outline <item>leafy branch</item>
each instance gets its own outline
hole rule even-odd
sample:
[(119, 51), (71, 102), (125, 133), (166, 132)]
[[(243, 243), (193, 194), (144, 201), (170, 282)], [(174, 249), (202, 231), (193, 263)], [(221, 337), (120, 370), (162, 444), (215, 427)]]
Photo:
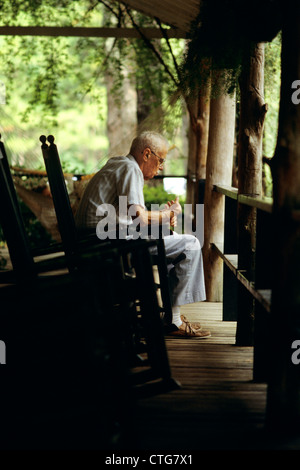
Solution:
[(141, 37), (144, 41), (147, 46), (153, 53), (163, 67), (166, 73), (169, 75), (176, 87), (179, 87), (180, 83), (173, 74), (163, 59), (161, 55), (154, 46), (153, 44), (142, 31), (141, 29), (135, 21), (132, 14), (130, 9), (125, 5), (125, 8), (128, 15), (134, 28), (138, 31)]

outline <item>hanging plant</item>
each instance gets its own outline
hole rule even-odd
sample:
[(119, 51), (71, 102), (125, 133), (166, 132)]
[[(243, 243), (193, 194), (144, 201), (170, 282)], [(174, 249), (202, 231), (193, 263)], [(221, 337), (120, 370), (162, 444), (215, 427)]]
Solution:
[[(245, 8), (245, 4), (237, 0), (203, 0), (199, 14), (192, 25), (189, 42), (185, 56), (181, 66), (182, 87), (187, 96), (204, 89), (210, 78), (212, 79), (211, 88), (212, 96), (216, 97), (220, 94), (227, 93), (231, 94), (235, 89), (243, 66), (244, 53), (249, 50), (253, 42), (271, 41), (276, 35), (280, 29), (280, 17), (279, 0), (255, 0)], [(211, 75), (211, 71), (216, 72)]]

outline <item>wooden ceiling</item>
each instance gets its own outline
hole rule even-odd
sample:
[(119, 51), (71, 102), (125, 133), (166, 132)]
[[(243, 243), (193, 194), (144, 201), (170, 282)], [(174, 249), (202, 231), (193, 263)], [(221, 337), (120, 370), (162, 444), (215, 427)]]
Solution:
[[(199, 13), (202, 0), (111, 0), (112, 2), (125, 5), (131, 9), (138, 11), (151, 18), (157, 18), (163, 23), (171, 27), (165, 31), (169, 38), (188, 38), (191, 30), (191, 24), (197, 17)], [(140, 33), (133, 27), (128, 28), (110, 27), (111, 28), (91, 27), (57, 26), (0, 26), (0, 35), (39, 36), (68, 36), (109, 37), (140, 37)], [(162, 32), (158, 26), (141, 28), (143, 35), (149, 38), (162, 38)]]
[(177, 28), (185, 32), (189, 32), (191, 24), (196, 18), (199, 13), (201, 0), (125, 0), (121, 2), (117, 0), (112, 0), (116, 3), (122, 3), (133, 9), (153, 18), (155, 17), (159, 18), (161, 22)]
[[(202, 0), (111, 0), (111, 2), (125, 5), (131, 9), (138, 11), (151, 18), (157, 18), (163, 23), (171, 27), (165, 31), (169, 38), (184, 38), (189, 37), (192, 22), (196, 19), (199, 13)], [(91, 27), (57, 26), (0, 26), (0, 35), (39, 36), (68, 36), (109, 37), (140, 37), (140, 33), (133, 27), (128, 28), (110, 27), (111, 28)], [(154, 25), (153, 27), (141, 28), (143, 35), (149, 38), (162, 38), (162, 33), (159, 27)]]

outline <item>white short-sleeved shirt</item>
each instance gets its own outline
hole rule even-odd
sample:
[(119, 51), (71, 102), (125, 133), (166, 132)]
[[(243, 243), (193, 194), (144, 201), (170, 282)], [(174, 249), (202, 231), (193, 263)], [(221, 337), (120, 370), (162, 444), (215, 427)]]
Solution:
[[(98, 222), (104, 217), (105, 205), (109, 204), (115, 207), (118, 224), (119, 220), (119, 196), (127, 196), (127, 207), (133, 204), (139, 205), (145, 208), (144, 197), (143, 193), (144, 179), (143, 174), (138, 164), (133, 156), (129, 154), (126, 156), (121, 156), (110, 158), (102, 169), (97, 172), (86, 187), (75, 216), (76, 224), (78, 228), (95, 228)], [(122, 216), (122, 223), (132, 223), (132, 218), (128, 216), (126, 222)], [(123, 203), (120, 216), (124, 213)]]

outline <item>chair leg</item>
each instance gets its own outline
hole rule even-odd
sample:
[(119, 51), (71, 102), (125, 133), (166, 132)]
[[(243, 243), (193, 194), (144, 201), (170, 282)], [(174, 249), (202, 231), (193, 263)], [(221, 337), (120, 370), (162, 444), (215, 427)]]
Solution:
[(157, 260), (160, 283), (161, 294), (164, 312), (164, 321), (167, 325), (172, 323), (172, 305), (170, 291), (169, 278), (165, 250), (164, 242), (163, 238), (159, 238), (157, 246), (158, 254), (158, 262)]
[(165, 342), (162, 322), (160, 316), (160, 312), (158, 303), (153, 275), (151, 257), (147, 247), (139, 250), (135, 250), (133, 261), (137, 276), (137, 286), (140, 299), (142, 319), (143, 327), (144, 327), (149, 361), (151, 367), (151, 371), (142, 371), (140, 377), (144, 376), (144, 380), (150, 380), (161, 379), (161, 384), (154, 387), (153, 383), (149, 388), (163, 390), (168, 390), (176, 388), (180, 386), (171, 376), (171, 372)]

